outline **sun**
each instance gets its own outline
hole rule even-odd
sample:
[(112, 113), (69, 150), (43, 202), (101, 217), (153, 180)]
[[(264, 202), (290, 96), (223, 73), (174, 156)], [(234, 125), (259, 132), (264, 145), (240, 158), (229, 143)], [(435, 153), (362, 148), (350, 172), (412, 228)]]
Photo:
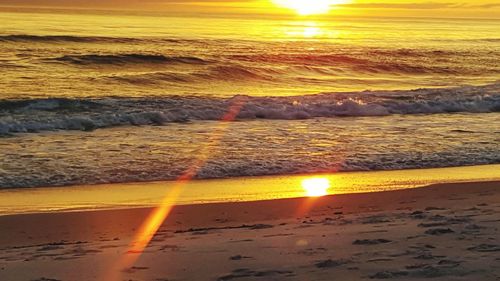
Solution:
[(302, 181), (302, 185), (308, 197), (318, 197), (323, 196), (328, 194), (328, 190), (330, 187), (330, 183), (328, 179), (326, 178), (320, 178), (316, 177), (318, 178), (311, 178), (305, 179)]
[(329, 12), (331, 6), (341, 4), (349, 2), (345, 0), (271, 0), (277, 5), (286, 8), (294, 10), (297, 14), (306, 16), (304, 15), (324, 14)]

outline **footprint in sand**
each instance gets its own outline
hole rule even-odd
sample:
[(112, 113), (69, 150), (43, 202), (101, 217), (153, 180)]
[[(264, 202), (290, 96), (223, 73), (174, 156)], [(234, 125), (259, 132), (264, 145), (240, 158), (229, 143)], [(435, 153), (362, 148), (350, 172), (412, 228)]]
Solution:
[(278, 233), (280, 234), (276, 234), (264, 235), (263, 237), (267, 238), (276, 237), (292, 236), (295, 234), (291, 233)]
[(228, 259), (236, 261), (236, 260), (249, 259), (253, 257), (238, 255), (234, 255), (236, 256), (232, 256)]
[(425, 212), (417, 210), (418, 211), (415, 211), (409, 214), (410, 217), (414, 219), (424, 219), (428, 216), (427, 215)]
[(449, 224), (446, 222), (433, 222), (431, 223), (421, 223), (416, 226), (425, 228), (432, 227), (445, 226)]
[(218, 278), (218, 281), (223, 281), (249, 277), (257, 277), (262, 278), (279, 276), (284, 275), (285, 277), (289, 277), (294, 276), (294, 275), (293, 271), (274, 270), (258, 271), (251, 270), (246, 268), (241, 268), (243, 269), (239, 269), (233, 270), (230, 274), (222, 276)]
[(386, 271), (378, 272), (373, 275), (369, 276), (370, 279), (390, 279), (404, 277), (419, 278), (417, 279), (428, 278), (436, 278), (450, 276), (465, 276), (472, 272), (470, 272), (460, 267), (460, 265), (455, 262), (451, 262), (446, 261), (446, 262), (436, 264), (436, 265), (423, 264), (407, 266), (405, 270)]
[(500, 245), (486, 244), (481, 244), (479, 245), (467, 248), (467, 250), (471, 251), (484, 252), (500, 252)]
[(175, 245), (171, 245), (167, 244), (168, 245), (163, 245), (158, 249), (161, 251), (171, 250), (172, 251), (179, 251), (181, 248), (179, 246)]
[(362, 224), (376, 224), (381, 223), (394, 222), (386, 215), (376, 215), (374, 216), (370, 216), (362, 218), (360, 220)]
[(392, 261), (395, 259), (387, 258), (378, 258), (374, 259), (370, 259), (366, 261), (368, 262), (373, 263), (383, 262), (387, 262)]
[(434, 229), (429, 229), (425, 231), (425, 234), (432, 235), (440, 235), (454, 233), (456, 232), (449, 228), (432, 228)]
[(237, 243), (248, 242), (252, 242), (255, 240), (251, 239), (243, 239), (241, 240), (231, 240), (227, 242), (230, 243)]
[(36, 250), (39, 252), (44, 251), (51, 251), (55, 250), (64, 249), (64, 247), (57, 245), (47, 245), (42, 247)]
[(148, 267), (134, 266), (123, 270), (123, 272), (128, 273), (134, 273), (140, 270), (146, 270), (150, 268)]
[(331, 268), (341, 266), (352, 262), (349, 260), (344, 259), (336, 260), (328, 259), (326, 260), (319, 261), (314, 265), (318, 268), (324, 269), (327, 268)]
[(428, 211), (437, 211), (442, 210), (446, 210), (448, 209), (444, 208), (429, 206), (431, 207), (426, 207), (425, 210)]
[(384, 239), (366, 239), (358, 240), (358, 239), (353, 242), (353, 245), (371, 245), (384, 244), (392, 242), (392, 240)]
[(409, 273), (406, 271), (384, 271), (380, 272), (378, 272), (375, 274), (368, 277), (371, 279), (389, 279), (403, 277), (408, 275)]
[(321, 248), (309, 248), (302, 250), (298, 251), (297, 253), (302, 255), (311, 256), (321, 253), (325, 252), (328, 250), (325, 248), (319, 247)]
[(414, 257), (414, 259), (423, 260), (430, 260), (444, 258), (447, 256), (438, 255), (434, 255), (431, 253), (424, 253)]

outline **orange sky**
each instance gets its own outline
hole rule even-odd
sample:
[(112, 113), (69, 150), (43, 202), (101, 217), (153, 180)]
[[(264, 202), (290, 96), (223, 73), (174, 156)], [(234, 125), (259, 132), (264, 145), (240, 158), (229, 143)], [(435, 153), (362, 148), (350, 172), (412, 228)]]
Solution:
[[(271, 0), (16, 0), (15, 0), (2, 0), (0, 6), (31, 7), (106, 9), (152, 10), (175, 14), (180, 13), (200, 14), (205, 13), (248, 15), (274, 15), (278, 14), (293, 15), (294, 11), (276, 7)], [(500, 1), (484, 0), (469, 1), (463, 0), (452, 1), (444, 0), (423, 1), (409, 0), (352, 0), (345, 4), (336, 6), (331, 9), (329, 15), (385, 16), (428, 17), (453, 17), (500, 18)], [(308, 0), (311, 2), (316, 0)]]

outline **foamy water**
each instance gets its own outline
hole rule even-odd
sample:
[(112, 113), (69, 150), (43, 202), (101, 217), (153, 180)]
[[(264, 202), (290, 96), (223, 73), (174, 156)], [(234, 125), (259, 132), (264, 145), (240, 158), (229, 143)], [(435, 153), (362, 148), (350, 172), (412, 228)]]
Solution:
[(198, 19), (144, 15), (90, 14), (44, 15), (0, 12), (0, 155), (0, 188), (160, 180), (175, 179), (194, 163), (211, 140), (220, 120), (234, 103), (243, 105), (196, 178), (214, 178), (319, 172), (426, 168), (500, 163), (500, 53), (499, 20), (340, 19), (336, 21), (249, 20), (214, 18)]

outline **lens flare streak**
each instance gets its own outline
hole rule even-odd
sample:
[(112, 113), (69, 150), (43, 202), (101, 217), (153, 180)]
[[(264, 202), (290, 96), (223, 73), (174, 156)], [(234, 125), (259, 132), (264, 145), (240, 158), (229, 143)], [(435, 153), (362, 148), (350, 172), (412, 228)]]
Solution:
[(121, 272), (125, 269), (131, 267), (136, 262), (160, 227), (168, 217), (174, 205), (175, 200), (180, 194), (184, 185), (192, 179), (203, 166), (210, 157), (213, 156), (227, 129), (228, 129), (230, 122), (234, 120), (240, 111), (246, 100), (246, 97), (238, 97), (233, 99), (226, 114), (221, 118), (220, 122), (203, 147), (198, 157), (194, 162), (177, 180), (175, 185), (167, 192), (162, 201), (156, 208), (152, 210), (141, 226), (132, 240), (127, 251), (116, 263), (102, 280), (104, 281), (120, 280)]

